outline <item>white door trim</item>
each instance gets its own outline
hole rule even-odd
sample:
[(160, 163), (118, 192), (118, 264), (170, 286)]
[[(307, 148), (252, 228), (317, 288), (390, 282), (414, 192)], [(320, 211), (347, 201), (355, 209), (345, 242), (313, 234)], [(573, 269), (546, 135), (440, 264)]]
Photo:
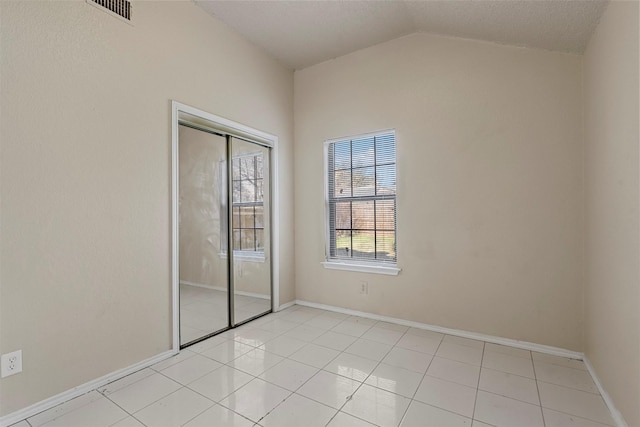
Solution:
[(172, 242), (171, 246), (172, 309), (173, 329), (172, 334), (173, 350), (177, 352), (180, 348), (179, 329), (179, 295), (178, 224), (178, 139), (179, 121), (184, 119), (181, 114), (191, 116), (197, 120), (196, 124), (202, 125), (203, 120), (207, 126), (225, 133), (255, 140), (263, 144), (271, 147), (271, 206), (272, 228), (271, 234), (272, 248), (271, 258), (272, 292), (272, 309), (275, 313), (279, 308), (279, 241), (280, 219), (279, 198), (278, 137), (273, 135), (233, 121), (172, 100), (172, 153), (171, 210)]

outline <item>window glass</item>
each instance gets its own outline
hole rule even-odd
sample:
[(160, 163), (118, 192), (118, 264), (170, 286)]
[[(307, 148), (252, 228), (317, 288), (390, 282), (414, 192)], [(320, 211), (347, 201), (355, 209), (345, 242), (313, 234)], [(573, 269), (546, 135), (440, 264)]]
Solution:
[(327, 143), (327, 196), (328, 225), (329, 260), (355, 260), (395, 264), (397, 260), (396, 247), (396, 144), (394, 132), (386, 132), (378, 135), (357, 137)]
[(233, 192), (232, 200), (233, 206), (233, 246), (235, 251), (245, 251), (264, 252), (264, 169), (264, 160), (261, 153), (255, 154), (244, 154), (232, 159), (233, 170), (232, 174), (233, 180), (232, 184)]

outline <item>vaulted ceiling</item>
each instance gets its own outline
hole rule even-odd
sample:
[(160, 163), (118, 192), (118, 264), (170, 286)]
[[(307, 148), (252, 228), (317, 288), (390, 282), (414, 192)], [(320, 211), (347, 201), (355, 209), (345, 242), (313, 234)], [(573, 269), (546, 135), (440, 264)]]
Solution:
[(419, 1), (389, 0), (385, 1), (359, 0), (236, 1), (194, 0), (197, 4), (292, 69), (299, 69), (414, 32), (422, 32), (490, 41), (500, 43), (582, 54), (607, 4), (607, 0), (427, 0)]

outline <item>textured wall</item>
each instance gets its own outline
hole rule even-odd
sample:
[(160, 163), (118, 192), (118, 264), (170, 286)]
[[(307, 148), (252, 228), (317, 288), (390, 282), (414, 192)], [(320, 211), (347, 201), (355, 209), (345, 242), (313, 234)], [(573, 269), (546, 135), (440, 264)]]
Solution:
[[(582, 350), (583, 152), (582, 129), (581, 57), (572, 55), (420, 34), (414, 34), (350, 54), (295, 73), (295, 186), (296, 298), (411, 320), (577, 350)], [(398, 263), (403, 271), (395, 277), (323, 269), (325, 230), (323, 188), (323, 140), (391, 128), (395, 128), (397, 141)], [(369, 281), (369, 295), (358, 295), (358, 281)]]
[[(133, 2), (134, 25), (125, 24), (85, 2), (5, 2), (0, 2), (0, 108), (0, 187), (2, 195), (0, 253), (0, 353), (23, 349), (24, 373), (0, 380), (0, 416), (170, 349), (171, 342), (170, 263), (171, 98), (278, 136), (280, 145), (280, 168), (281, 220), (284, 225), (292, 223), (292, 73), (190, 2)], [(279, 268), (282, 302), (293, 300), (293, 232), (285, 225), (280, 235), (282, 250)]]
[(610, 3), (589, 45), (584, 57), (585, 121), (586, 153), (585, 171), (586, 181), (586, 240), (585, 351), (603, 385), (630, 426), (640, 426), (640, 305), (640, 195), (639, 142), (640, 138), (639, 79), (639, 2), (623, 2), (615, 1)]

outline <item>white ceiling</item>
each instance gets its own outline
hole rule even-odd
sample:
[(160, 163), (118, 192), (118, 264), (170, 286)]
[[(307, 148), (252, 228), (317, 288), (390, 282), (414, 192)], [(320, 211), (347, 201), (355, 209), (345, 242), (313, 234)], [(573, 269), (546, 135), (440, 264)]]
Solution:
[(218, 18), (289, 67), (299, 69), (414, 32), (423, 32), (483, 40), (519, 46), (523, 46), (582, 54), (607, 4), (606, 0), (431, 0), (416, 1), (394, 0), (381, 1), (365, 0), (348, 0), (246, 1), (194, 0), (205, 10)]

